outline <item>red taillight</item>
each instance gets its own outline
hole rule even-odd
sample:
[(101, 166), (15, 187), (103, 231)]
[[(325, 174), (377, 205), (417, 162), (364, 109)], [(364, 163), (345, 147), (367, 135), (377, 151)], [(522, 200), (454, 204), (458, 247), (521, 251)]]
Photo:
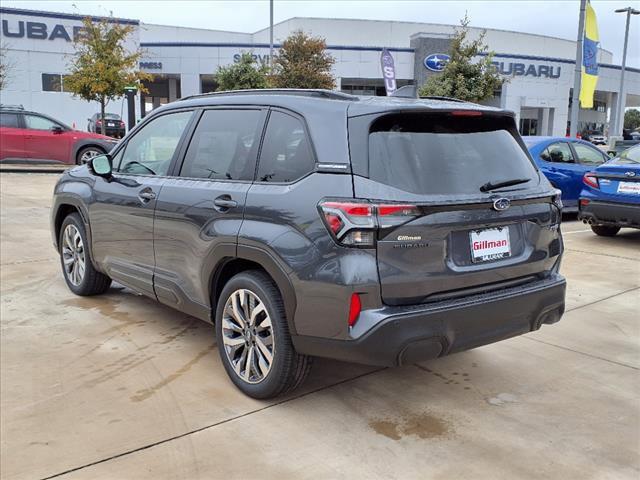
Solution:
[(352, 327), (356, 323), (361, 312), (361, 302), (360, 297), (358, 293), (352, 293), (351, 297), (348, 322), (349, 327)]
[(325, 213), (325, 219), (330, 230), (336, 235), (340, 232), (344, 225), (340, 217), (336, 215), (329, 213)]
[(323, 207), (340, 209), (339, 210), (350, 216), (372, 216), (372, 206), (369, 204), (356, 203), (338, 202), (324, 202), (322, 205)]
[(471, 117), (476, 117), (481, 116), (484, 114), (480, 111), (474, 110), (455, 110), (450, 113), (452, 116)]
[(122, 121), (120, 121), (120, 127), (125, 127), (125, 123)]
[(593, 188), (599, 189), (599, 184), (598, 179), (595, 174), (591, 173), (586, 173), (583, 178), (583, 183)]
[(96, 123), (98, 125), (102, 124), (102, 121), (101, 120), (97, 120)]
[(377, 212), (379, 216), (402, 215), (417, 215), (419, 211), (418, 207), (414, 205), (404, 204), (383, 204), (377, 206)]
[(591, 202), (587, 199), (580, 199), (580, 205), (582, 206), (586, 206)]
[(420, 215), (420, 208), (414, 205), (402, 204), (381, 204), (346, 201), (325, 201), (318, 204), (323, 215), (327, 227), (333, 234), (339, 243), (346, 246), (373, 247), (375, 242), (375, 233), (378, 227), (383, 228), (404, 224), (411, 218)]

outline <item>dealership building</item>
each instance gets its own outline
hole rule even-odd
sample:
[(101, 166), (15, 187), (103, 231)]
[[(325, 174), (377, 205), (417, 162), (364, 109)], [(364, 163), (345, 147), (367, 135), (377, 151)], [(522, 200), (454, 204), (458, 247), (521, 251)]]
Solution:
[[(445, 58), (456, 26), (451, 25), (405, 22), (314, 18), (292, 18), (274, 25), (275, 54), (280, 43), (296, 30), (325, 38), (328, 52), (336, 59), (333, 69), (337, 90), (358, 95), (385, 95), (380, 63), (381, 50), (386, 47), (393, 57), (398, 86), (410, 84), (421, 85), (429, 75), (438, 75), (438, 59)], [(87, 118), (98, 111), (98, 105), (74, 97), (65, 91), (64, 78), (73, 51), (73, 38), (81, 31), (83, 15), (4, 8), (0, 8), (2, 46), (6, 49), (10, 71), (6, 87), (0, 93), (1, 104), (21, 105), (25, 108), (47, 114), (79, 129), (86, 129)], [(269, 55), (269, 27), (250, 33), (147, 24), (140, 20), (109, 18), (114, 22), (131, 25), (134, 29), (128, 40), (129, 48), (141, 48), (144, 52), (139, 68), (153, 75), (153, 80), (147, 84), (148, 93), (137, 96), (136, 115), (140, 118), (159, 106), (183, 97), (216, 90), (215, 73), (218, 67), (235, 63), (243, 52), (251, 52), (259, 61), (267, 62)], [(508, 80), (488, 103), (515, 112), (521, 133), (532, 135), (566, 135), (571, 108), (571, 94), (574, 76), (576, 43), (567, 39), (504, 30), (486, 29), (485, 41), (495, 54), (494, 61), (497, 68)], [(595, 129), (606, 131), (615, 120), (619, 91), (621, 67), (612, 63), (612, 53), (603, 48), (598, 51), (599, 79), (593, 109), (580, 109), (578, 130)], [(640, 69), (627, 67), (625, 78), (625, 106), (640, 106)], [(107, 111), (126, 117), (126, 101), (119, 99), (108, 104)], [(484, 29), (474, 29), (470, 31), (473, 38)]]

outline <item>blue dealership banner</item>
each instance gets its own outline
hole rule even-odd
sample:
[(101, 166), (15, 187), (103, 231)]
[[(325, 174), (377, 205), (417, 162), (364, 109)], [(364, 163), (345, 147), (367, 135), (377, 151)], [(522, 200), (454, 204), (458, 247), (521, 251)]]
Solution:
[(381, 56), (381, 66), (387, 97), (397, 90), (395, 67), (394, 64), (394, 60), (390, 52), (385, 48), (383, 48)]

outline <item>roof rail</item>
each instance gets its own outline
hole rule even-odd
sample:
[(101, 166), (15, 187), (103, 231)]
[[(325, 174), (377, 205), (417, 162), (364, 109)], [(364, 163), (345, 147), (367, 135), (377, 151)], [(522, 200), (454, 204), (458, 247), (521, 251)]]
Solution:
[(273, 88), (271, 89), (257, 89), (235, 90), (216, 92), (212, 92), (185, 97), (180, 100), (185, 100), (199, 98), (205, 98), (211, 96), (248, 95), (290, 95), (312, 97), (323, 98), (337, 100), (359, 101), (359, 97), (344, 93), (326, 89), (307, 89)]
[(13, 110), (24, 110), (24, 106), (20, 104), (21, 105), (14, 105), (0, 104), (0, 108), (4, 109)]
[(438, 100), (445, 101), (449, 101), (459, 103), (473, 103), (467, 101), (451, 97), (441, 96), (421, 96), (418, 98), (423, 99)]

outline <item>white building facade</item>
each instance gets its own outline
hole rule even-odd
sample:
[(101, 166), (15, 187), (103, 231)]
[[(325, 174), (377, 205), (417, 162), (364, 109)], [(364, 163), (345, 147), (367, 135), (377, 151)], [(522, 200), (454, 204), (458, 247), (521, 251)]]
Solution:
[[(428, 69), (426, 58), (445, 53), (456, 27), (451, 25), (386, 21), (311, 18), (293, 18), (274, 25), (274, 38), (276, 49), (284, 39), (296, 30), (325, 38), (328, 52), (336, 58), (333, 70), (337, 89), (359, 95), (385, 95), (379, 56), (383, 47), (390, 51), (394, 59), (398, 85), (422, 84), (429, 75), (438, 74)], [(82, 26), (82, 16), (78, 15), (7, 8), (0, 8), (0, 38), (11, 66), (7, 86), (0, 93), (1, 104), (23, 105), (25, 109), (43, 112), (79, 129), (86, 129), (86, 119), (98, 111), (97, 105), (75, 98), (64, 89), (64, 78), (73, 50), (72, 40)], [(253, 33), (221, 31), (146, 24), (138, 20), (111, 18), (108, 20), (131, 25), (134, 30), (128, 41), (130, 48), (141, 48), (145, 51), (139, 67), (155, 76), (147, 86), (149, 92), (136, 100), (136, 113), (139, 119), (158, 106), (183, 97), (216, 90), (215, 73), (219, 66), (232, 64), (244, 52), (251, 52), (260, 61), (269, 61), (269, 28)], [(495, 52), (494, 63), (508, 80), (489, 103), (515, 112), (523, 135), (566, 135), (570, 113), (570, 98), (574, 75), (575, 41), (512, 31), (487, 29), (485, 39), (490, 49)], [(580, 109), (578, 130), (593, 129), (606, 131), (615, 118), (621, 69), (612, 63), (612, 52), (600, 48), (598, 56), (599, 78), (593, 110)], [(640, 105), (640, 69), (628, 67), (625, 77), (625, 103), (627, 107)], [(126, 117), (126, 101), (117, 100), (110, 103), (107, 110)], [(471, 37), (478, 36), (483, 29), (471, 29)]]

